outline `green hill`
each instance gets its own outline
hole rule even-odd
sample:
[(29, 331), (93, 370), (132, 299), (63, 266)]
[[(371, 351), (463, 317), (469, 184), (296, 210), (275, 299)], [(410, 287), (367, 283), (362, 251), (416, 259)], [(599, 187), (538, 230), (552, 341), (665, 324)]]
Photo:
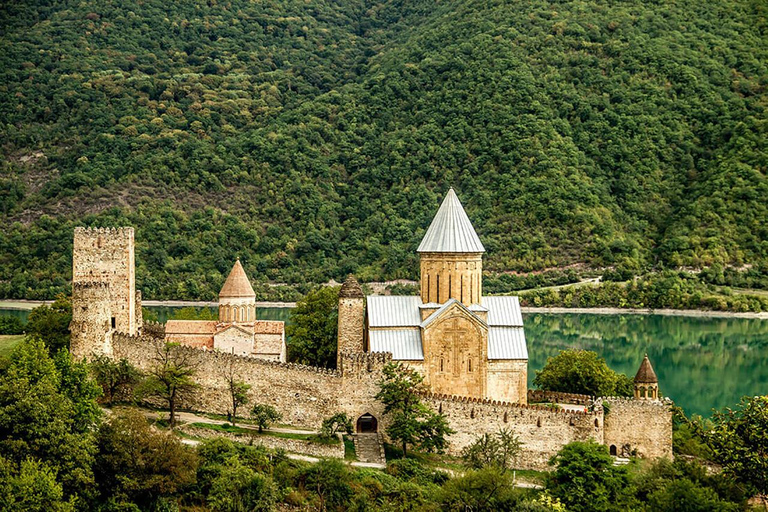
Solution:
[(137, 229), (137, 284), (148, 298), (212, 298), (237, 255), (241, 257), (260, 294), (270, 293), (265, 281), (297, 283), (320, 282), (354, 272), (363, 280), (417, 277), (416, 247), (448, 186), (456, 188), (487, 249), (486, 267), (491, 270), (533, 270), (576, 263), (652, 267), (763, 264), (768, 261), (768, 122), (767, 118), (768, 48), (765, 2), (740, 0), (714, 2), (433, 0), (393, 1), (269, 1), (52, 0), (0, 6), (0, 140), (2, 144), (0, 208), (0, 296), (40, 298), (66, 289), (71, 270), (71, 238), (74, 225), (134, 225)]

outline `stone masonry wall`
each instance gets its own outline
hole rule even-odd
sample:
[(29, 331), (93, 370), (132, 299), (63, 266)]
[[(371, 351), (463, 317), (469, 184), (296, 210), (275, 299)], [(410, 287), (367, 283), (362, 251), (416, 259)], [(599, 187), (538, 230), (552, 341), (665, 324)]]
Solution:
[[(226, 374), (231, 366), (238, 379), (252, 386), (249, 392), (250, 404), (269, 404), (277, 408), (283, 415), (284, 422), (294, 425), (318, 429), (323, 419), (341, 410), (338, 398), (342, 381), (338, 372), (299, 365), (273, 362), (251, 357), (244, 357), (216, 351), (206, 351), (190, 347), (180, 346), (175, 349), (182, 353), (195, 368), (195, 380), (201, 387), (181, 402), (182, 408), (224, 414), (232, 408), (226, 386)], [(165, 341), (149, 336), (129, 336), (117, 333), (113, 337), (114, 358), (124, 358), (142, 370), (148, 370), (155, 364), (158, 352)]]
[(518, 467), (528, 469), (548, 469), (548, 459), (569, 442), (592, 439), (599, 443), (603, 441), (603, 420), (601, 411), (586, 413), (553, 409), (548, 407), (525, 405), (485, 400), (471, 399), (434, 395), (428, 395), (425, 400), (432, 408), (445, 415), (450, 426), (457, 432), (450, 437), (450, 445), (448, 453), (458, 456), (464, 447), (470, 444), (482, 433), (493, 433), (505, 428), (517, 435), (522, 444), (522, 451), (517, 461)]
[(625, 398), (598, 398), (596, 404), (606, 404), (608, 411), (605, 415), (605, 425), (604, 444), (609, 447), (616, 446), (616, 455), (627, 456), (636, 453), (639, 457), (650, 458), (672, 458), (672, 421), (671, 400), (636, 400)]
[(525, 404), (527, 401), (527, 360), (490, 360), (487, 364), (488, 368), (487, 377), (487, 391), (486, 396), (491, 396), (507, 402), (515, 402)]
[[(512, 430), (523, 444), (517, 467), (532, 469), (546, 469), (548, 460), (565, 445), (571, 442), (592, 439), (601, 444), (621, 446), (626, 443), (644, 457), (671, 457), (671, 413), (667, 402), (620, 399), (597, 399), (590, 412), (555, 409), (549, 407), (431, 394), (423, 396), (424, 403), (445, 416), (450, 427), (457, 432), (450, 436), (448, 453), (457, 455), (481, 434), (506, 428)], [(181, 346), (177, 348), (196, 368), (195, 378), (201, 387), (181, 403), (182, 408), (225, 414), (230, 407), (225, 376), (229, 367), (233, 368), (237, 377), (252, 386), (250, 393), (251, 404), (262, 403), (271, 404), (281, 412), (285, 423), (312, 429), (318, 429), (322, 420), (337, 412), (346, 412), (354, 421), (367, 412), (379, 420), (379, 432), (384, 432), (388, 423), (381, 404), (375, 399), (384, 366), (391, 361), (391, 354), (369, 353), (342, 353), (340, 370), (327, 370), (299, 365), (274, 362)], [(113, 357), (127, 359), (137, 367), (146, 370), (152, 366), (163, 340), (150, 336), (129, 336), (117, 333), (113, 335)], [(602, 403), (607, 403), (610, 410), (604, 420)]]
[(77, 282), (73, 284), (72, 305), (72, 320), (70, 324), (71, 340), (70, 352), (75, 359), (89, 358), (94, 355), (111, 354), (111, 348), (110, 340), (111, 334), (111, 311), (110, 288), (108, 283), (100, 282)]

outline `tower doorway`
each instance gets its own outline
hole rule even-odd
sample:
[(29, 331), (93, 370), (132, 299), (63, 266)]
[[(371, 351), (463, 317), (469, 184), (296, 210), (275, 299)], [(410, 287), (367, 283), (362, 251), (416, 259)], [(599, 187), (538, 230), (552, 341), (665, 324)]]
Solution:
[(376, 418), (372, 414), (366, 413), (358, 418), (356, 426), (356, 433), (376, 433), (378, 428), (378, 423)]

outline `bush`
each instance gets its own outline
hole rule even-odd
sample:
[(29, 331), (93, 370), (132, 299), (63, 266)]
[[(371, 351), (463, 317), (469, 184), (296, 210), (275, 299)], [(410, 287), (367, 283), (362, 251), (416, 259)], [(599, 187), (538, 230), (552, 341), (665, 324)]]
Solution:
[(18, 335), (23, 334), (25, 325), (18, 317), (12, 316), (0, 316), (0, 335)]

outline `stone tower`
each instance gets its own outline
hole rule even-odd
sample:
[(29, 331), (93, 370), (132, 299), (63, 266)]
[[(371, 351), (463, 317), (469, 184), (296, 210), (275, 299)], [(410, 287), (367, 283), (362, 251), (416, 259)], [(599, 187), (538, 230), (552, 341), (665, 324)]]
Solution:
[(353, 276), (349, 275), (343, 284), (339, 293), (338, 326), (337, 368), (341, 368), (341, 359), (344, 352), (360, 353), (364, 351), (364, 295), (361, 286)]
[(634, 398), (640, 400), (659, 400), (658, 383), (658, 379), (646, 353), (634, 380)]
[(70, 351), (74, 359), (88, 358), (96, 355), (112, 355), (111, 336), (113, 328), (111, 324), (112, 314), (109, 283), (104, 282), (77, 282), (73, 284), (72, 303), (72, 320), (70, 326), (71, 336)]
[(219, 294), (219, 321), (231, 323), (253, 323), (256, 319), (256, 308), (255, 293), (239, 260), (237, 259)]
[(103, 282), (109, 284), (110, 294), (111, 324), (113, 329), (126, 334), (136, 335), (141, 326), (137, 325), (135, 281), (134, 229), (129, 227), (117, 228), (79, 228), (75, 228), (73, 252), (73, 284), (83, 282)]
[(92, 354), (111, 353), (111, 334), (116, 331), (131, 335), (140, 334), (142, 323), (140, 294), (135, 291), (134, 229), (129, 227), (119, 228), (89, 228), (77, 227), (74, 232), (73, 251), (73, 296), (72, 301), (73, 313), (71, 347), (73, 356), (80, 358), (87, 357)]
[(482, 255), (485, 250), (452, 187), (448, 192), (417, 250), (420, 256), (421, 284), (421, 299), (424, 304), (442, 304), (453, 298), (467, 306), (480, 304), (482, 293)]

